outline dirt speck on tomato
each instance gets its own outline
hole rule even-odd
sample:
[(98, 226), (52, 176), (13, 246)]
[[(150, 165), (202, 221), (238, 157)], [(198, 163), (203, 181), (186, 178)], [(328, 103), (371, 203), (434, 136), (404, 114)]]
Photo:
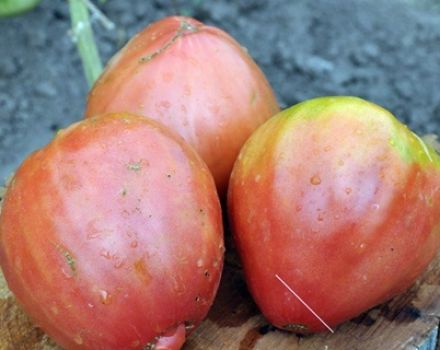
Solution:
[(146, 266), (144, 258), (143, 258), (136, 260), (134, 264), (134, 269), (137, 274), (144, 284), (149, 284), (149, 283), (151, 280), (152, 276), (149, 274), (147, 266)]
[(321, 179), (319, 175), (313, 175), (310, 179), (310, 183), (313, 185), (320, 185), (321, 183)]
[(63, 268), (63, 273), (71, 277), (75, 275), (76, 275), (77, 270), (76, 266), (76, 262), (74, 258), (69, 250), (60, 244), (56, 244), (56, 248), (59, 253), (64, 257), (66, 262), (69, 267), (71, 273), (67, 273)]
[(142, 160), (135, 162), (129, 162), (127, 165), (127, 169), (133, 171), (137, 172), (141, 170), (142, 170), (144, 164), (145, 166), (146, 162)]

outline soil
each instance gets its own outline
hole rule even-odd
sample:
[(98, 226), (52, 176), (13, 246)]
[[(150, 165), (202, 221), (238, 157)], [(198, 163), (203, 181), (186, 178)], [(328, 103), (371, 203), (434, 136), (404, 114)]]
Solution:
[[(100, 51), (105, 63), (128, 38), (152, 21), (168, 15), (177, 14), (191, 15), (209, 24), (219, 26), (234, 36), (252, 55), (270, 80), (282, 107), (286, 107), (305, 99), (322, 95), (357, 95), (383, 105), (418, 133), (440, 133), (440, 8), (437, 0), (313, 0), (241, 0), (237, 1), (169, 0), (97, 0), (99, 7), (117, 25), (115, 30), (107, 30), (94, 21)], [(19, 17), (0, 19), (0, 183), (21, 163), (28, 153), (49, 142), (55, 131), (81, 118), (88, 89), (77, 52), (69, 32), (70, 25), (67, 1), (44, 0), (35, 10)]]
[[(167, 15), (179, 14), (193, 16), (206, 23), (218, 26), (233, 35), (251, 54), (266, 74), (283, 108), (309, 98), (325, 95), (357, 95), (382, 105), (387, 108), (419, 134), (440, 134), (440, 3), (435, 0), (229, 0), (94, 0), (109, 19), (117, 25), (115, 30), (106, 30), (94, 19), (94, 27), (104, 63), (135, 33), (151, 22)], [(36, 9), (22, 16), (0, 20), (0, 200), (4, 190), (1, 185), (29, 153), (49, 142), (57, 130), (81, 119), (88, 89), (78, 54), (70, 33), (70, 22), (67, 1), (44, 0)], [(31, 333), (24, 332), (28, 344), (48, 341), (45, 335), (32, 327), (25, 315), (20, 312), (12, 299), (0, 305), (0, 310), (6, 306), (17, 308), (7, 314), (24, 320), (9, 320), (24, 325), (23, 329), (33, 329)], [(0, 273), (0, 297), (10, 297)], [(250, 344), (261, 335), (254, 333), (244, 340)], [(0, 332), (0, 338), (5, 339), (6, 327)]]

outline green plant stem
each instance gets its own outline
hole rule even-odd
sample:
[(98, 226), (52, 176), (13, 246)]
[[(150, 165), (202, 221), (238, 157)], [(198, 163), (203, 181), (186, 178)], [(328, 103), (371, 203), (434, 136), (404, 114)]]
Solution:
[(115, 29), (115, 24), (106, 17), (91, 0), (82, 0), (86, 6), (90, 11), (93, 19), (94, 16), (106, 30), (111, 30)]
[(81, 58), (84, 72), (90, 88), (102, 72), (102, 63), (95, 42), (93, 32), (90, 21), (89, 14), (86, 4), (83, 0), (69, 0), (70, 12), (72, 27), (73, 40), (76, 42), (77, 48)]

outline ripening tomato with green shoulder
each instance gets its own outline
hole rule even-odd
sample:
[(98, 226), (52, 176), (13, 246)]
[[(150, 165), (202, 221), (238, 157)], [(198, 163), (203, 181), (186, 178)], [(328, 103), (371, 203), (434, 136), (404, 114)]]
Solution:
[(59, 132), (52, 142), (29, 157), (19, 168), (7, 189), (0, 218), (0, 264), (10, 288), (24, 309), (40, 327), (65, 349), (180, 349), (185, 339), (205, 317), (217, 291), (222, 269), (224, 248), (221, 209), (212, 175), (197, 153), (179, 137), (158, 123), (143, 117), (126, 114), (111, 114), (81, 121)]
[(247, 284), (256, 302), (268, 320), (278, 327), (301, 333), (323, 331), (355, 316), (407, 289), (428, 265), (438, 250), (440, 243), (440, 158), (436, 152), (386, 110), (374, 104), (355, 97), (324, 97), (303, 102), (278, 114), (260, 127), (247, 142), (241, 151), (232, 173), (228, 196), (229, 211), (235, 239), (244, 267)]
[(275, 96), (263, 73), (247, 52), (229, 35), (218, 28), (206, 25), (192, 18), (175, 16), (165, 18), (153, 23), (131, 39), (111, 60), (103, 73), (89, 93), (85, 115), (89, 117), (108, 112), (130, 112), (148, 117), (159, 121), (181, 135), (187, 142), (193, 146), (207, 164), (214, 177), (220, 196), (225, 194), (233, 164), (242, 145), (254, 130), (265, 121), (279, 111)]

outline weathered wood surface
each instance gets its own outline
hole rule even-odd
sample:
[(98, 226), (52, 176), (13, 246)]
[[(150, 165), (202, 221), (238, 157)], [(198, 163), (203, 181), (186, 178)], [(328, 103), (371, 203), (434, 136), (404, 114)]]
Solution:
[[(269, 349), (278, 350), (392, 350), (397, 349), (418, 350), (436, 350), (440, 311), (440, 254), (427, 271), (410, 290), (387, 303), (373, 309), (357, 318), (338, 327), (335, 334), (326, 333), (304, 337), (300, 337), (273, 329), (261, 315), (249, 296), (242, 278), (241, 270), (233, 264), (226, 264), (221, 285), (217, 299), (207, 318), (186, 343), (184, 350), (200, 350), (204, 349), (221, 350), (265, 350)], [(0, 350), (50, 350), (59, 349), (43, 332), (33, 325), (17, 305), (14, 298), (7, 288), (2, 275), (0, 273)]]

